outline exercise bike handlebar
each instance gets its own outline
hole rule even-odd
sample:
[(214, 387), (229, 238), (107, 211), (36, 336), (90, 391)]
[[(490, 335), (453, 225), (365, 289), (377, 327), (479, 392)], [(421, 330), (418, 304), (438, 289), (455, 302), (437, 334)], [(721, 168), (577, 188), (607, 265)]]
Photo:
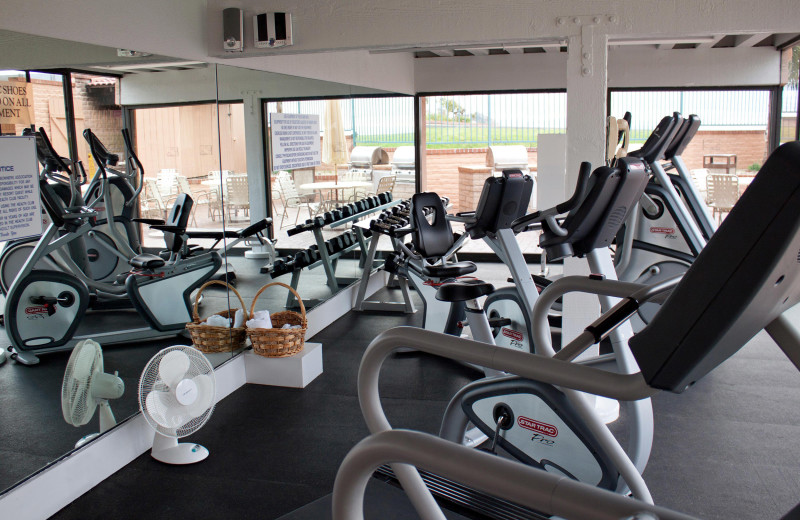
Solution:
[(591, 175), (591, 164), (588, 162), (582, 162), (580, 167), (576, 189), (569, 199), (551, 208), (534, 212), (520, 217), (512, 222), (510, 226), (512, 230), (516, 233), (532, 229), (532, 225), (540, 223), (546, 220), (550, 221), (552, 227), (556, 230), (561, 228), (555, 223), (555, 216), (568, 212), (577, 207), (583, 199), (588, 188), (588, 182)]
[(127, 180), (135, 180), (135, 175), (132, 171), (138, 171), (140, 178), (133, 195), (130, 200), (125, 202), (125, 207), (132, 207), (135, 202), (138, 198), (144, 186), (144, 181), (145, 171), (142, 164), (133, 150), (132, 143), (128, 129), (125, 128), (121, 130), (127, 153), (127, 162), (130, 167), (131, 173), (126, 172), (125, 176)]

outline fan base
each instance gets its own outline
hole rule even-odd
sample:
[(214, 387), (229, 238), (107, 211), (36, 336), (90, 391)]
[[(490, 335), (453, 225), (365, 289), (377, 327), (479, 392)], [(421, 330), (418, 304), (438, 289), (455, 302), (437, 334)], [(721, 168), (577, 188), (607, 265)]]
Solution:
[(155, 449), (151, 450), (151, 456), (158, 461), (168, 464), (180, 465), (185, 464), (191, 464), (199, 462), (208, 457), (209, 453), (208, 449), (198, 444), (190, 443), (179, 443), (171, 447), (159, 450)]

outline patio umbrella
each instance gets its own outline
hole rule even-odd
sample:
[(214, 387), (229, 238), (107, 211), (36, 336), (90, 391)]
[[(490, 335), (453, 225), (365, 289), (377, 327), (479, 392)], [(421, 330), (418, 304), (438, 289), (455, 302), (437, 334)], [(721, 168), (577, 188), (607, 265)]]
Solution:
[(344, 120), (339, 99), (331, 99), (326, 101), (324, 113), (324, 135), (322, 151), (322, 162), (334, 165), (334, 174), (336, 174), (336, 165), (348, 163), (348, 150), (344, 127)]

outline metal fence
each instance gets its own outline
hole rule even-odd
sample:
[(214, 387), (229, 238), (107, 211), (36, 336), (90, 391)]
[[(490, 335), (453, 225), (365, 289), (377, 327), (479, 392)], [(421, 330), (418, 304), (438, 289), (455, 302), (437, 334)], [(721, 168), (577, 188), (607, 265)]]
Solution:
[[(426, 140), (428, 148), (475, 148), (498, 144), (521, 144), (527, 147), (536, 147), (539, 134), (566, 132), (566, 92), (551, 93), (524, 93), (430, 96), (422, 99), (426, 117)], [(769, 116), (769, 92), (765, 90), (691, 90), (687, 91), (612, 91), (610, 113), (620, 118), (627, 110), (633, 114), (631, 141), (643, 142), (661, 118), (676, 111), (700, 116), (703, 127), (767, 128)], [(354, 145), (374, 145), (390, 148), (414, 143), (414, 101), (410, 96), (340, 99), (346, 131), (352, 136)], [(324, 100), (282, 102), (282, 111), (292, 113), (317, 114), (324, 118)], [(796, 117), (797, 111), (797, 85), (784, 88), (783, 107), (784, 118)], [(273, 113), (277, 108), (276, 103), (269, 103), (268, 110)]]
[(678, 112), (685, 115), (696, 114), (700, 117), (703, 128), (714, 127), (719, 128), (724, 127), (749, 128), (756, 127), (766, 129), (769, 121), (769, 92), (765, 90), (738, 90), (732, 91), (716, 90), (700, 91), (612, 91), (610, 114), (620, 118), (627, 111), (632, 112), (631, 142), (642, 142), (646, 139), (662, 117)]

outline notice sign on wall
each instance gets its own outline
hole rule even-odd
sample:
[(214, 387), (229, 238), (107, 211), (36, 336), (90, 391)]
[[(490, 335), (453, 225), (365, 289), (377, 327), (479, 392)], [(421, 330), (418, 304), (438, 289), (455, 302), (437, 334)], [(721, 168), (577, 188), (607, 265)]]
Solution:
[(273, 170), (289, 170), (314, 167), (321, 164), (320, 136), (319, 115), (305, 114), (271, 113), (270, 117), (271, 121)]
[(27, 83), (4, 81), (0, 83), (0, 124), (16, 124), (29, 125), (33, 123), (31, 85)]
[(24, 136), (0, 136), (0, 241), (36, 236), (42, 234), (42, 217), (40, 197), (39, 177), (35, 138)]

